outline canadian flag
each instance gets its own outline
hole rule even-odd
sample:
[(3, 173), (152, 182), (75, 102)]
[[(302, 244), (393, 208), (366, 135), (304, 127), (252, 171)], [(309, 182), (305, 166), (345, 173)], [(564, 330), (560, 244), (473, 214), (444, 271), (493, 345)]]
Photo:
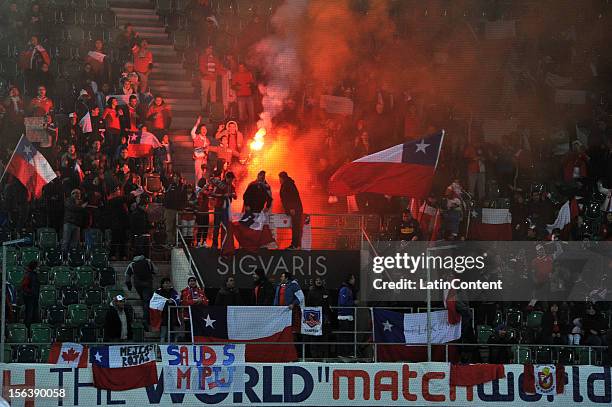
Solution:
[(526, 364), (524, 365), (523, 382), (523, 389), (525, 393), (532, 394), (541, 394), (543, 395), (560, 394), (564, 393), (565, 375), (564, 367), (561, 365), (536, 365)]
[(88, 347), (82, 344), (57, 342), (52, 344), (49, 355), (48, 363), (70, 367), (86, 368), (88, 365)]

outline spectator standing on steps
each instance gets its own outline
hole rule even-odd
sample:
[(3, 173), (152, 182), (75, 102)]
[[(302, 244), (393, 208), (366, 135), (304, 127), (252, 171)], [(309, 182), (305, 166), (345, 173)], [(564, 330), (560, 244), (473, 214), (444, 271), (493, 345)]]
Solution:
[(279, 178), (281, 183), (280, 192), (281, 201), (286, 214), (291, 217), (292, 227), (292, 239), (291, 244), (287, 249), (297, 249), (301, 246), (302, 228), (302, 222), (303, 208), (299, 192), (293, 179), (284, 171), (279, 173)]
[(64, 220), (63, 229), (62, 248), (65, 254), (72, 248), (78, 246), (80, 239), (81, 226), (83, 223), (86, 212), (85, 208), (87, 204), (82, 201), (80, 189), (73, 189), (69, 198), (65, 199), (64, 210)]
[(148, 42), (146, 39), (142, 39), (139, 44), (135, 44), (132, 48), (133, 59), (135, 70), (139, 77), (139, 93), (145, 93), (148, 89), (148, 80), (153, 64), (153, 56), (151, 52), (148, 48)]
[(149, 316), (149, 304), (153, 294), (153, 278), (156, 273), (156, 269), (152, 261), (143, 255), (139, 255), (134, 257), (127, 267), (125, 274), (125, 281), (127, 289), (131, 292), (134, 287), (143, 303), (143, 312), (145, 328), (148, 330)]
[(204, 177), (204, 169), (207, 164), (208, 156), (208, 148), (210, 143), (207, 137), (207, 128), (201, 121), (202, 117), (199, 116), (194, 126), (190, 132), (193, 144), (193, 156), (196, 182), (197, 182)]
[(235, 286), (235, 278), (231, 276), (226, 278), (225, 286), (221, 288), (217, 294), (214, 305), (219, 306), (235, 306), (242, 305), (239, 290)]
[(188, 195), (182, 181), (179, 173), (175, 173), (173, 176), (172, 181), (168, 187), (166, 192), (164, 204), (164, 215), (165, 219), (168, 244), (173, 245), (176, 240), (176, 224), (177, 220), (176, 218), (177, 212), (182, 211), (187, 206)]
[[(160, 287), (156, 291), (157, 294), (167, 299), (162, 312), (162, 320), (160, 334), (160, 342), (166, 342), (168, 337), (168, 332), (169, 328), (168, 323), (168, 318), (169, 306), (176, 306), (180, 305), (180, 297), (178, 293), (174, 288), (170, 279), (168, 278), (163, 278), (160, 283)], [(170, 316), (170, 327), (174, 332), (174, 328), (178, 326), (180, 322), (178, 316), (178, 309), (173, 309), (173, 310)], [(170, 338), (170, 342), (173, 342), (175, 338), (175, 334), (171, 334)]]
[(207, 111), (209, 104), (209, 100), (212, 104), (217, 102), (217, 77), (223, 74), (224, 70), (222, 63), (214, 54), (212, 45), (208, 45), (205, 49), (204, 53), (199, 56), (199, 66), (201, 78), (201, 103), (202, 111)]

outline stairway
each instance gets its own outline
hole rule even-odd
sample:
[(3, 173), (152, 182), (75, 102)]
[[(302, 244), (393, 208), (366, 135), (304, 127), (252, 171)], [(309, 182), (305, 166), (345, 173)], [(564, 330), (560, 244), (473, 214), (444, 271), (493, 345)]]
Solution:
[(162, 19), (155, 11), (155, 2), (150, 0), (113, 0), (109, 3), (117, 19), (117, 25), (120, 27), (129, 22), (134, 26), (135, 31), (139, 33), (140, 37), (148, 40), (150, 49), (153, 54), (154, 66), (149, 81), (151, 92), (155, 95), (161, 95), (171, 107), (173, 118), (169, 134), (174, 150), (173, 161), (175, 170), (181, 173), (187, 182), (194, 183), (194, 167), (192, 157), (192, 144), (189, 133), (200, 111), (200, 99), (191, 81), (191, 77), (182, 64), (182, 57), (175, 51), (171, 35), (167, 32)]

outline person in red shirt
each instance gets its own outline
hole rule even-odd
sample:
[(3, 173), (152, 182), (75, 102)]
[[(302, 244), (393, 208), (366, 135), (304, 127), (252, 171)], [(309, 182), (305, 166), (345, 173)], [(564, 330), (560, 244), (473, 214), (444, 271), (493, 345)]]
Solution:
[(479, 200), (485, 199), (485, 161), (484, 150), (480, 145), (470, 144), (464, 149), (464, 156), (468, 161), (467, 169), (468, 175), (468, 190), (472, 197), (476, 199), (476, 191)]
[(237, 72), (233, 74), (232, 85), (236, 92), (239, 115), (239, 119), (243, 124), (247, 123), (251, 123), (255, 120), (253, 96), (252, 93), (252, 88), (255, 84), (255, 80), (251, 72), (248, 71), (244, 63), (240, 63)]
[(147, 121), (150, 121), (151, 132), (156, 135), (157, 139), (161, 139), (165, 133), (166, 134), (171, 124), (172, 116), (169, 105), (167, 105), (162, 97), (158, 95), (150, 106), (147, 113)]
[(134, 62), (134, 68), (139, 77), (139, 92), (142, 93), (146, 92), (148, 88), (148, 78), (152, 68), (153, 60), (153, 55), (148, 49), (148, 41), (144, 38), (140, 43), (133, 46), (132, 51)]
[(112, 97), (107, 100), (107, 106), (104, 111), (102, 117), (104, 121), (106, 131), (104, 140), (107, 153), (110, 154), (114, 154), (119, 144), (121, 135), (121, 129), (120, 118), (123, 114), (123, 110), (118, 107), (118, 102), (116, 98)]
[[(181, 291), (181, 297), (180, 302), (182, 305), (193, 306), (209, 306), (209, 301), (203, 288), (198, 287), (197, 280), (195, 277), (192, 276), (188, 278), (188, 286)], [(185, 309), (185, 315), (186, 320), (189, 316), (189, 311)]]
[(207, 109), (209, 100), (207, 95), (210, 93), (210, 103), (216, 103), (217, 99), (216, 95), (217, 81), (217, 76), (222, 75), (225, 70), (222, 64), (213, 53), (213, 48), (210, 44), (206, 48), (204, 53), (199, 56), (199, 66), (201, 78), (201, 105), (203, 112)]
[(42, 85), (38, 87), (38, 93), (36, 97), (31, 100), (29, 107), (29, 111), (30, 115), (38, 117), (42, 117), (47, 115), (53, 108), (53, 101), (45, 95), (47, 92), (46, 87)]

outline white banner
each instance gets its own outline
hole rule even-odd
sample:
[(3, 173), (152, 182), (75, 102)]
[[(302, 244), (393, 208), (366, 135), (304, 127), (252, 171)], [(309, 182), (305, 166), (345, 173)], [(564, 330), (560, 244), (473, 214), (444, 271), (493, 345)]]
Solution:
[(353, 115), (353, 102), (350, 98), (328, 95), (321, 95), (320, 100), (320, 107), (328, 113), (332, 114), (349, 115)]
[(221, 345), (205, 345), (201, 344), (195, 345), (159, 345), (163, 364), (171, 366), (229, 366), (245, 363), (245, 344), (233, 344)]
[[(40, 364), (2, 364), (2, 396), (10, 402), (12, 407), (80, 406), (84, 407), (117, 405), (140, 407), (152, 405), (161, 406), (245, 406), (249, 405), (266, 406), (379, 406), (402, 405), (429, 406), (488, 406), (496, 407), (535, 406), (609, 406), (612, 402), (612, 369), (608, 367), (586, 366), (566, 366), (564, 393), (551, 395), (526, 394), (523, 388), (523, 365), (505, 365), (505, 378), (471, 387), (450, 387), (450, 365), (445, 363), (293, 363), (289, 364), (249, 364), (245, 366), (244, 392), (170, 394), (165, 391), (164, 366), (158, 363), (159, 383), (145, 388), (118, 392), (99, 390), (93, 387), (91, 369), (81, 369)], [(40, 396), (34, 398), (27, 395), (36, 390)]]
[(235, 365), (233, 366), (164, 366), (164, 393), (176, 394), (177, 393), (197, 393), (212, 394), (232, 392), (240, 392), (244, 391), (245, 377), (244, 378), (245, 365)]
[[(450, 342), (461, 338), (461, 323), (451, 325), (448, 321), (448, 312), (444, 310), (442, 311), (435, 311), (431, 312), (431, 342), (435, 344), (440, 344)], [(407, 344), (423, 344), (428, 342), (427, 333), (427, 313), (408, 313), (404, 315), (404, 331), (405, 339)]]
[(322, 330), (323, 318), (322, 307), (306, 307), (302, 308), (301, 313), (302, 313), (301, 320), (301, 332), (303, 335), (320, 336), (322, 335)]

